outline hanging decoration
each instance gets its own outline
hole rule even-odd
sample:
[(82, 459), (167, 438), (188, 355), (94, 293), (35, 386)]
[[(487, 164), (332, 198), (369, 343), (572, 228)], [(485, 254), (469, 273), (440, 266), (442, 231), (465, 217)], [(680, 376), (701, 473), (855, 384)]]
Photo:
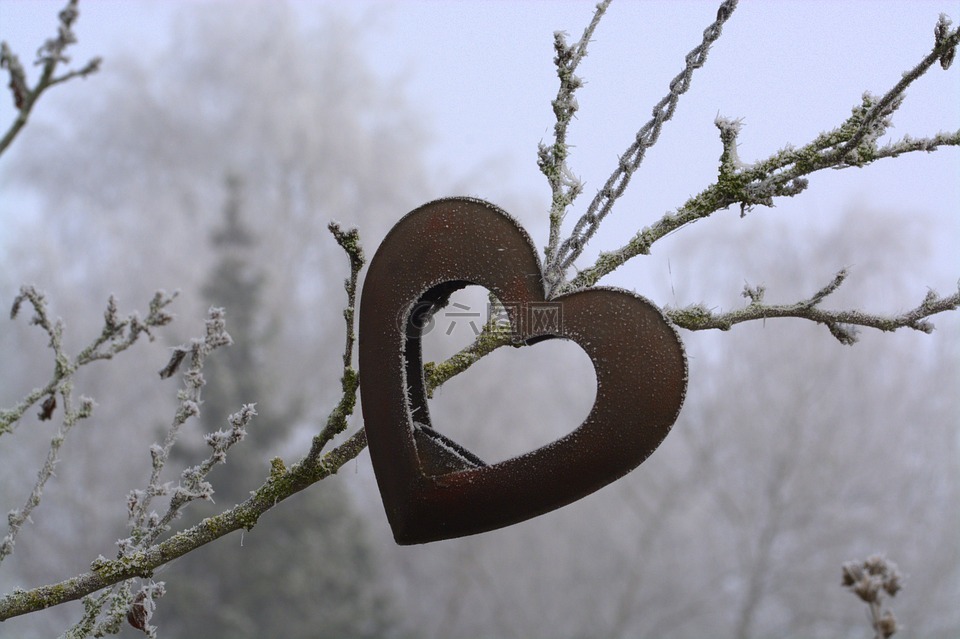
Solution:
[[(487, 202), (463, 197), (433, 201), (404, 216), (387, 235), (371, 262), (361, 296), (359, 328), (359, 356), (362, 409), (370, 454), (389, 523), (398, 544), (416, 544), (485, 532), (532, 518), (576, 501), (630, 472), (644, 461), (665, 438), (677, 417), (686, 391), (687, 367), (681, 339), (659, 309), (645, 298), (621, 289), (597, 287), (545, 299), (541, 264), (531, 238), (511, 216)], [(588, 354), (597, 375), (596, 402), (583, 423), (567, 435), (536, 450), (490, 465), (443, 434), (442, 424), (432, 424), (428, 409), (421, 349), (423, 328), (454, 291), (469, 285), (485, 286), (503, 305), (513, 340), (530, 344), (549, 339), (569, 339)], [(507, 428), (521, 429), (530, 418), (526, 408)]]

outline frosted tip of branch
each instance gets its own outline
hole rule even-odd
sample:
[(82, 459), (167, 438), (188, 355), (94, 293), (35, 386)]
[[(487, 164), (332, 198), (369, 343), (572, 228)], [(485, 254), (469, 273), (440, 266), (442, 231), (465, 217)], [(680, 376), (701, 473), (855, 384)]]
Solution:
[(743, 120), (742, 118), (733, 119), (723, 116), (718, 115), (715, 119), (715, 126), (723, 132), (729, 132), (735, 135), (741, 131)]
[(951, 35), (949, 27), (953, 23), (945, 13), (941, 13), (934, 30), (935, 38), (935, 50), (945, 46), (945, 48), (939, 57), (939, 62), (943, 70), (947, 70), (951, 65), (955, 56), (957, 45), (956, 40), (951, 46), (948, 41)]

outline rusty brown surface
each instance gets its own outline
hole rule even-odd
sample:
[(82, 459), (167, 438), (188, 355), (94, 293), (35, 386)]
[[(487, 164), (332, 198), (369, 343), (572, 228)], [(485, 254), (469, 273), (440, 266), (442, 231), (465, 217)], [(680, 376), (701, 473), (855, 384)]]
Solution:
[[(430, 202), (402, 218), (386, 237), (371, 262), (361, 296), (359, 339), (362, 408), (370, 453), (388, 519), (398, 544), (415, 544), (485, 532), (534, 517), (582, 498), (633, 470), (652, 453), (668, 433), (679, 413), (686, 387), (686, 361), (680, 337), (655, 305), (640, 296), (619, 289), (591, 288), (551, 299), (560, 321), (541, 326), (531, 324), (530, 312), (545, 303), (540, 263), (533, 242), (513, 218), (491, 204), (475, 199), (457, 198)], [(556, 338), (573, 340), (589, 355), (595, 369), (598, 387), (595, 402), (585, 421), (571, 433), (546, 446), (490, 466), (442, 434), (442, 425), (431, 424), (425, 392), (419, 325), (433, 303), (445, 301), (452, 292), (470, 284), (486, 287), (505, 303), (515, 332), (525, 341)]]

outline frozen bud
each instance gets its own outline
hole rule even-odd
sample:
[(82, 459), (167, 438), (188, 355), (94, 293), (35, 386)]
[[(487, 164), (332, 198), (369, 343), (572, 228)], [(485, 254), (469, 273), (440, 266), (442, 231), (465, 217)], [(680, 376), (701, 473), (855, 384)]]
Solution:
[(191, 400), (186, 400), (181, 404), (182, 410), (184, 415), (188, 416), (196, 416), (200, 414), (200, 410), (198, 405), (195, 401)]
[(891, 596), (895, 596), (902, 587), (900, 580), (901, 580), (899, 573), (894, 570), (883, 582), (883, 589)]
[(165, 379), (170, 377), (175, 374), (184, 358), (187, 354), (188, 350), (182, 347), (179, 347), (174, 349), (168, 364), (159, 372), (161, 379)]
[(96, 402), (91, 398), (87, 396), (80, 396), (80, 408), (78, 414), (78, 418), (87, 418), (91, 416), (96, 405)]
[(868, 575), (865, 575), (854, 585), (853, 590), (864, 602), (873, 603), (877, 601), (881, 583), (876, 579)]
[(888, 568), (886, 559), (880, 555), (873, 555), (864, 560), (864, 567), (870, 575), (882, 575), (886, 574)]
[(853, 587), (861, 578), (863, 573), (859, 564), (855, 562), (845, 562), (842, 567), (842, 585), (845, 587)]
[(897, 621), (892, 611), (887, 610), (883, 614), (881, 618), (876, 622), (875, 627), (879, 634), (886, 639), (894, 635), (898, 629)]
[(128, 494), (127, 503), (128, 513), (131, 517), (139, 505), (140, 499), (138, 491), (132, 491)]

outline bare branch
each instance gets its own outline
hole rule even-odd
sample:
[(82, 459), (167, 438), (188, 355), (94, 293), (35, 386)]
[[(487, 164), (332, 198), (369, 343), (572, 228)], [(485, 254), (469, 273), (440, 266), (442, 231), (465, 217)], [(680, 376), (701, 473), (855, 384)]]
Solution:
[(94, 401), (88, 397), (80, 396), (80, 407), (74, 408), (72, 396), (72, 383), (60, 384), (59, 392), (62, 398), (64, 415), (59, 429), (51, 440), (46, 458), (37, 475), (37, 479), (23, 506), (8, 513), (8, 531), (0, 543), (0, 562), (13, 552), (17, 537), (24, 523), (28, 522), (34, 510), (40, 504), (46, 483), (53, 476), (55, 468), (60, 459), (59, 454), (63, 443), (68, 433), (79, 421), (93, 415)]
[(275, 462), (271, 477), (244, 502), (218, 515), (205, 519), (194, 526), (131, 556), (110, 560), (101, 557), (91, 563), (91, 571), (61, 582), (28, 590), (16, 590), (0, 599), (0, 621), (85, 597), (104, 588), (136, 577), (149, 578), (155, 569), (231, 532), (242, 529), (249, 530), (255, 525), (262, 514), (283, 500), (336, 472), (345, 464), (356, 457), (366, 446), (365, 431), (359, 430), (341, 444), (318, 459), (305, 459), (288, 470)]
[(100, 335), (78, 355), (72, 360), (63, 352), (61, 342), (64, 327), (61, 320), (51, 321), (47, 312), (45, 295), (33, 286), (23, 285), (11, 308), (11, 319), (15, 319), (23, 303), (28, 302), (35, 311), (30, 323), (41, 327), (50, 337), (50, 347), (54, 351), (55, 363), (54, 375), (45, 386), (34, 390), (11, 409), (0, 410), (0, 435), (11, 432), (28, 409), (43, 398), (54, 396), (61, 384), (80, 367), (95, 361), (109, 359), (132, 346), (143, 334), (150, 340), (154, 340), (151, 329), (169, 324), (173, 318), (165, 309), (178, 296), (177, 291), (170, 295), (163, 291), (157, 291), (151, 301), (146, 319), (141, 319), (137, 312), (133, 312), (126, 318), (120, 319), (117, 313), (116, 298), (110, 297), (104, 316), (104, 324)]
[(960, 291), (948, 297), (940, 297), (934, 291), (929, 291), (920, 305), (899, 315), (889, 316), (871, 314), (856, 310), (837, 311), (818, 308), (819, 304), (842, 284), (847, 275), (847, 270), (840, 270), (832, 281), (808, 299), (793, 304), (781, 305), (770, 305), (763, 302), (765, 290), (761, 287), (745, 287), (743, 296), (750, 301), (744, 308), (724, 313), (714, 313), (701, 304), (680, 308), (667, 308), (663, 311), (676, 326), (690, 330), (704, 330), (711, 329), (728, 330), (735, 324), (750, 321), (790, 317), (810, 320), (825, 325), (834, 337), (844, 344), (852, 346), (858, 339), (858, 327), (867, 327), (885, 331), (894, 331), (900, 328), (909, 328), (926, 333), (932, 332), (935, 326), (926, 319), (936, 314), (957, 309), (960, 305)]
[[(632, 176), (644, 159), (646, 151), (656, 143), (664, 123), (672, 118), (681, 95), (689, 89), (693, 72), (703, 66), (707, 58), (709, 48), (721, 35), (723, 26), (736, 8), (738, 0), (726, 0), (720, 5), (715, 21), (704, 30), (702, 42), (686, 55), (684, 69), (670, 82), (668, 94), (653, 108), (652, 117), (637, 133), (634, 141), (621, 156), (618, 165), (577, 223), (570, 235), (560, 246), (555, 255), (546, 255), (545, 272), (549, 297), (559, 291), (563, 284), (565, 273), (580, 255), (597, 230), (601, 221), (608, 215), (617, 199), (623, 194)], [(555, 214), (551, 211), (551, 226)]]
[(823, 133), (801, 148), (786, 147), (762, 161), (747, 166), (736, 157), (736, 145), (740, 127), (739, 121), (722, 118), (716, 120), (723, 146), (718, 180), (675, 210), (667, 213), (651, 226), (643, 229), (617, 250), (601, 253), (594, 265), (582, 271), (559, 292), (591, 286), (633, 257), (648, 254), (653, 244), (673, 231), (739, 203), (742, 215), (756, 205), (773, 206), (774, 198), (797, 195), (808, 187), (806, 176), (826, 168), (840, 169), (854, 166), (861, 167), (880, 159), (918, 151), (931, 152), (942, 146), (960, 146), (960, 130), (954, 133), (941, 133), (922, 139), (907, 138), (878, 148), (877, 141), (891, 125), (891, 116), (903, 102), (904, 92), (911, 83), (928, 71), (934, 63), (950, 58), (960, 42), (960, 29), (948, 30), (949, 21), (940, 16), (934, 49), (880, 98), (865, 93), (846, 121), (831, 131)]
[(424, 363), (424, 369), (427, 397), (432, 398), (435, 390), (448, 380), (465, 371), (482, 358), (497, 349), (504, 346), (521, 346), (525, 344), (516, 342), (510, 331), (492, 319), (488, 322), (477, 336), (473, 343), (465, 347), (441, 363), (430, 362)]
[(0, 155), (6, 150), (26, 124), (33, 108), (40, 96), (46, 89), (77, 77), (86, 77), (98, 71), (102, 60), (98, 57), (91, 60), (81, 69), (70, 71), (56, 78), (55, 73), (60, 64), (70, 62), (65, 53), (66, 49), (77, 41), (72, 28), (79, 15), (78, 0), (69, 0), (67, 5), (59, 14), (59, 23), (57, 36), (46, 41), (38, 50), (36, 64), (42, 67), (41, 76), (33, 88), (29, 88), (26, 75), (17, 55), (11, 51), (6, 42), (0, 43), (0, 68), (8, 69), (10, 76), (9, 86), (18, 115), (0, 140)]
[[(181, 474), (180, 484), (174, 489), (166, 513), (161, 517), (155, 512), (151, 512), (145, 521), (142, 517), (142, 507), (150, 496), (168, 494), (169, 486), (154, 483), (145, 491), (131, 491), (128, 501), (128, 520), (133, 532), (129, 537), (116, 541), (119, 548), (118, 558), (130, 557), (151, 546), (161, 535), (169, 530), (173, 521), (181, 516), (184, 508), (192, 502), (201, 499), (212, 501), (213, 487), (205, 478), (216, 464), (225, 463), (227, 453), (231, 447), (244, 439), (247, 428), (257, 414), (252, 404), (243, 406), (241, 410), (229, 417), (230, 431), (220, 430), (205, 436), (205, 441), (214, 451), (198, 465), (185, 469)], [(99, 597), (85, 599), (85, 615), (65, 636), (85, 637), (91, 634), (117, 634), (124, 618), (151, 637), (149, 621), (153, 611), (153, 597), (163, 595), (164, 582), (151, 582), (142, 587), (136, 596), (132, 595), (133, 580), (129, 579), (119, 584), (115, 584)], [(160, 446), (154, 445), (150, 450), (154, 468), (162, 467), (166, 459)], [(198, 371), (192, 368), (184, 374), (185, 379), (196, 378)], [(101, 621), (97, 622), (108, 603), (108, 608)], [(92, 626), (94, 631), (84, 630)]]
[(54, 355), (54, 374), (43, 388), (37, 388), (19, 402), (14, 408), (0, 411), (0, 435), (13, 431), (21, 418), (29, 408), (44, 398), (39, 416), (40, 420), (51, 419), (57, 407), (59, 395), (63, 413), (62, 423), (51, 440), (45, 462), (38, 473), (37, 480), (23, 506), (8, 513), (8, 531), (0, 543), (0, 561), (12, 553), (18, 534), (40, 502), (46, 482), (53, 476), (65, 438), (77, 422), (92, 415), (95, 404), (91, 398), (82, 395), (76, 408), (73, 399), (73, 376), (80, 367), (101, 359), (108, 359), (130, 347), (145, 333), (152, 341), (151, 328), (168, 324), (172, 319), (165, 309), (175, 298), (160, 291), (155, 294), (146, 320), (141, 320), (136, 311), (123, 320), (118, 315), (116, 298), (110, 297), (104, 316), (104, 324), (100, 335), (76, 357), (70, 358), (63, 348), (64, 322), (50, 319), (44, 294), (32, 286), (23, 286), (12, 304), (11, 318), (15, 318), (24, 302), (30, 304), (35, 312), (30, 323), (41, 327), (50, 338), (49, 345)]
[[(164, 372), (171, 376), (189, 353), (192, 366), (184, 373), (185, 389), (180, 392), (180, 407), (163, 445), (151, 446), (153, 469), (147, 489), (131, 493), (128, 505), (133, 533), (128, 539), (120, 540), (121, 551), (117, 560), (98, 559), (91, 564), (92, 571), (57, 584), (27, 591), (17, 590), (0, 600), (0, 621), (69, 601), (85, 597), (86, 615), (74, 629), (79, 634), (86, 628), (94, 628), (104, 606), (112, 602), (107, 618), (98, 627), (108, 627), (124, 614), (136, 613), (131, 596), (131, 578), (149, 578), (155, 568), (236, 530), (252, 528), (261, 514), (288, 497), (331, 475), (366, 448), (366, 436), (362, 429), (323, 456), (321, 450), (333, 436), (345, 429), (355, 405), (358, 377), (351, 365), (355, 336), (353, 326), (357, 281), (364, 259), (357, 230), (343, 231), (333, 223), (329, 228), (350, 258), (351, 273), (345, 284), (349, 304), (344, 312), (347, 334), (344, 355), (343, 397), (330, 414), (322, 432), (315, 437), (311, 450), (301, 461), (288, 470), (279, 458), (273, 460), (269, 478), (247, 501), (159, 543), (155, 543), (187, 502), (212, 496), (212, 488), (203, 478), (213, 465), (222, 460), (227, 448), (241, 439), (245, 426), (255, 414), (252, 406), (247, 406), (231, 418), (231, 431), (214, 433), (206, 438), (215, 451), (204, 463), (183, 472), (181, 484), (163, 517), (148, 511), (152, 498), (169, 493), (170, 487), (160, 483), (159, 476), (181, 425), (198, 412), (199, 394), (204, 382), (200, 371), (204, 359), (212, 350), (229, 342), (221, 309), (211, 309), (206, 337), (176, 349)], [(87, 595), (115, 586), (95, 598)]]
[(569, 149), (566, 140), (569, 123), (578, 109), (578, 104), (574, 96), (576, 90), (582, 86), (582, 79), (575, 75), (576, 68), (587, 53), (587, 46), (611, 0), (605, 0), (596, 6), (594, 16), (581, 37), (574, 45), (568, 47), (563, 31), (554, 32), (555, 65), (560, 82), (558, 93), (552, 105), (556, 121), (554, 128), (554, 143), (548, 147), (541, 143), (538, 150), (538, 166), (547, 179), (551, 189), (552, 199), (550, 214), (550, 227), (548, 243), (545, 251), (547, 263), (552, 263), (559, 244), (560, 227), (567, 209), (582, 192), (583, 185), (574, 175), (567, 164)]
[[(162, 519), (148, 510), (154, 497), (168, 494), (171, 487), (160, 482), (160, 475), (178, 438), (181, 427), (190, 419), (200, 414), (201, 394), (205, 381), (202, 370), (207, 357), (218, 348), (232, 344), (232, 339), (225, 329), (225, 314), (223, 308), (210, 308), (205, 324), (205, 336), (191, 341), (189, 345), (181, 346), (174, 351), (173, 360), (182, 360), (180, 353), (187, 352), (190, 356), (190, 365), (183, 375), (183, 388), (178, 393), (179, 405), (166, 434), (162, 445), (155, 444), (150, 447), (152, 469), (146, 490), (132, 490), (128, 499), (129, 523), (132, 529), (131, 537), (120, 541), (121, 555), (125, 556), (137, 549), (149, 544), (168, 529), (169, 522), (180, 514), (181, 508), (194, 499), (211, 499), (213, 492), (212, 487), (202, 479), (213, 464), (201, 473), (201, 467), (185, 470), (182, 476), (181, 485), (176, 488), (167, 513)], [(251, 406), (245, 408), (244, 418), (239, 418), (241, 439), (244, 427), (256, 413)], [(170, 369), (169, 364), (164, 370)]]
[(350, 276), (345, 280), (344, 285), (348, 300), (344, 313), (345, 327), (345, 343), (343, 357), (343, 373), (341, 377), (342, 396), (338, 404), (328, 417), (326, 424), (322, 431), (314, 437), (307, 459), (316, 460), (327, 443), (335, 436), (347, 429), (347, 420), (355, 409), (356, 395), (359, 385), (359, 375), (353, 367), (353, 347), (356, 340), (354, 325), (357, 286), (359, 274), (365, 260), (357, 229), (343, 231), (336, 222), (330, 222), (328, 228), (338, 243), (347, 252), (351, 269)]

